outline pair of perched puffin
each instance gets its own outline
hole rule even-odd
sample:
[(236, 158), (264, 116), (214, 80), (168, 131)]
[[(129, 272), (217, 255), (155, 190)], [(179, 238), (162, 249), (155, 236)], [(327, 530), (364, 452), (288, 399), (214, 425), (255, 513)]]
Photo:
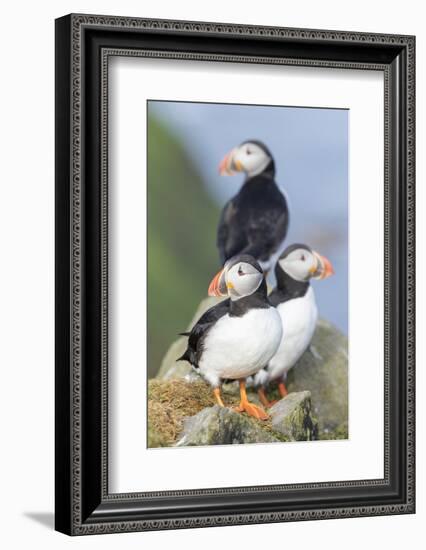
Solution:
[(308, 347), (314, 332), (317, 316), (314, 292), (310, 284), (311, 278), (324, 279), (333, 273), (330, 261), (305, 245), (295, 244), (290, 246), (281, 254), (275, 267), (277, 288), (268, 296), (265, 273), (271, 266), (274, 256), (279, 253), (287, 232), (289, 216), (287, 202), (274, 180), (275, 163), (267, 147), (258, 141), (250, 139), (231, 151), (220, 164), (220, 173), (230, 175), (243, 170), (246, 174), (246, 180), (238, 194), (225, 205), (220, 219), (217, 242), (223, 267), (211, 282), (208, 292), (209, 296), (227, 296), (228, 298), (207, 310), (188, 334), (188, 347), (179, 360), (187, 360), (212, 385), (217, 404), (224, 407), (221, 395), (221, 386), (224, 380), (240, 380), (240, 404), (237, 410), (263, 420), (269, 418), (264, 409), (248, 401), (246, 391), (246, 378), (253, 377), (262, 404), (266, 407), (270, 406), (266, 391), (270, 382), (278, 380), (280, 395), (287, 395), (285, 379), (288, 372)]
[(248, 401), (246, 391), (246, 379), (253, 375), (263, 406), (270, 406), (265, 390), (271, 381), (279, 380), (283, 395), (287, 393), (284, 382), (287, 373), (307, 348), (314, 332), (317, 316), (314, 292), (308, 281), (312, 278), (323, 279), (331, 275), (333, 271), (329, 261), (304, 245), (292, 245), (282, 254), (276, 266), (277, 286), (268, 299), (265, 276), (260, 265), (252, 256), (239, 255), (227, 261), (224, 267), (212, 280), (208, 292), (210, 296), (228, 296), (228, 300), (223, 301), (207, 310), (188, 334), (188, 346), (180, 360), (186, 360), (212, 385), (217, 404), (224, 406), (220, 390), (223, 380), (240, 380), (240, 404), (237, 410), (263, 420), (269, 417), (263, 409)]

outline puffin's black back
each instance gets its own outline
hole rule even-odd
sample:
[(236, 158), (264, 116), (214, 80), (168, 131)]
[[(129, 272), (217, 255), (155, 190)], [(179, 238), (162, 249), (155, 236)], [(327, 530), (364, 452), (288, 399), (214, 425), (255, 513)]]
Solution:
[(227, 203), (222, 211), (218, 227), (217, 244), (222, 265), (232, 256), (243, 253), (249, 254), (259, 261), (268, 261), (269, 257), (276, 251), (286, 236), (288, 227), (289, 217), (287, 202), (284, 196), (279, 189), (274, 179), (274, 173), (273, 160), (261, 174), (246, 180), (238, 194)]

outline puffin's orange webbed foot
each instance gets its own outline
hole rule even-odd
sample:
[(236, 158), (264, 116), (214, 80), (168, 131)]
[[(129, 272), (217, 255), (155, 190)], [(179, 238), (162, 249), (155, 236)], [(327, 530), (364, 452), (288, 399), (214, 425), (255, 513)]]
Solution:
[(240, 406), (233, 408), (237, 412), (245, 412), (249, 415), (261, 420), (268, 420), (269, 416), (262, 408), (249, 402), (247, 397), (245, 385), (245, 380), (243, 379), (239, 381), (240, 387)]
[(248, 401), (241, 404), (233, 409), (237, 412), (246, 412), (248, 415), (261, 420), (268, 420), (269, 416), (262, 408)]
[(260, 388), (259, 390), (258, 388), (258, 393), (259, 399), (264, 407), (268, 408), (272, 407), (276, 402), (277, 404), (277, 400), (269, 401), (264, 388)]
[(281, 397), (285, 397), (288, 395), (288, 391), (284, 382), (280, 382), (278, 385), (278, 387), (279, 393)]

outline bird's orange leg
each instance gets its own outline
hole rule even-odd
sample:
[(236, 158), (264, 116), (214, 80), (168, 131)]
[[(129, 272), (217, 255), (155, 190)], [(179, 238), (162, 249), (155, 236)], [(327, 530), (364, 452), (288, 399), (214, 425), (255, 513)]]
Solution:
[(262, 387), (258, 389), (258, 394), (260, 402), (261, 400), (262, 405), (266, 407), (266, 408), (270, 408), (272, 406), (277, 402), (276, 400), (272, 401), (269, 401), (264, 388)]
[(284, 382), (280, 382), (278, 385), (278, 387), (279, 393), (281, 397), (285, 397), (288, 395), (288, 391)]
[(218, 405), (221, 407), (225, 407), (221, 397), (221, 390), (219, 386), (218, 388), (214, 388), (213, 392)]
[(240, 412), (245, 412), (249, 415), (262, 420), (268, 420), (269, 416), (262, 408), (249, 402), (247, 397), (245, 379), (239, 379), (240, 393), (240, 405), (233, 410)]

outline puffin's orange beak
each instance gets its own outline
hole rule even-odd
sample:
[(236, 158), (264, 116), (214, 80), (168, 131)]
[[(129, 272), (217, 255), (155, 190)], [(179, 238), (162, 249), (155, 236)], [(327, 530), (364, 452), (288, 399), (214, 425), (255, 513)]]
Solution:
[(215, 276), (212, 280), (209, 286), (208, 291), (209, 296), (221, 297), (227, 295), (227, 287), (225, 279), (225, 274), (224, 269), (221, 269)]
[(335, 273), (331, 263), (327, 258), (314, 251), (314, 254), (318, 261), (317, 266), (313, 274), (313, 278), (323, 280), (329, 277)]
[(223, 158), (219, 165), (219, 175), (232, 175), (236, 172), (242, 171), (242, 166), (240, 162), (234, 159), (235, 154), (237, 150), (234, 148)]

